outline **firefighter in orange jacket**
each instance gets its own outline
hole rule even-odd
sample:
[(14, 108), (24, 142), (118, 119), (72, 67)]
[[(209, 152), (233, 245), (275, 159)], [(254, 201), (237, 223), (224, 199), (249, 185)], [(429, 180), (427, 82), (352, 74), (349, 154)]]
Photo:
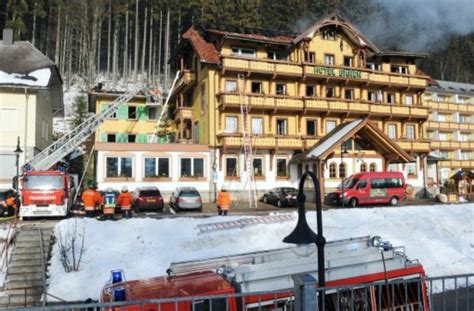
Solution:
[(81, 198), (83, 202), (86, 215), (86, 217), (94, 217), (96, 209), (99, 208), (102, 202), (102, 198), (100, 194), (100, 193), (95, 190), (96, 188), (92, 182), (89, 182), (88, 189), (84, 191)]
[(217, 204), (219, 212), (219, 215), (227, 216), (227, 213), (230, 208), (231, 200), (230, 192), (229, 194), (224, 187), (223, 187), (219, 193), (217, 199)]
[(132, 195), (128, 190), (127, 186), (123, 186), (122, 191), (119, 195), (117, 199), (117, 203), (121, 208), (123, 215), (124, 218), (130, 218), (132, 217), (132, 213), (131, 209), (133, 200), (133, 196)]

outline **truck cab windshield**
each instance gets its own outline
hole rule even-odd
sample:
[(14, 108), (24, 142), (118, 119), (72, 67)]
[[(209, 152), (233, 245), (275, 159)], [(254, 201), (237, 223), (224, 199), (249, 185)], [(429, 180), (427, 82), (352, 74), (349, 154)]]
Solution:
[(46, 190), (63, 189), (64, 185), (62, 176), (35, 175), (31, 176), (24, 177), (24, 184), (23, 188), (30, 190)]
[(349, 178), (345, 180), (344, 180), (343, 184), (345, 189), (350, 189), (354, 187), (357, 183), (359, 180), (360, 179)]

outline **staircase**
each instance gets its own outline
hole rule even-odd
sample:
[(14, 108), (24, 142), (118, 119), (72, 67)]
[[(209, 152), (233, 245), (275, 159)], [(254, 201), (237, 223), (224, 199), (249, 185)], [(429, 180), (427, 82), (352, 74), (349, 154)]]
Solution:
[(0, 297), (0, 308), (24, 306), (38, 306), (42, 304), (42, 300), (43, 290), (46, 284), (46, 267), (51, 250), (53, 229), (54, 227), (50, 225), (28, 225), (19, 228), (12, 254), (8, 265), (4, 287), (5, 291), (5, 295)]

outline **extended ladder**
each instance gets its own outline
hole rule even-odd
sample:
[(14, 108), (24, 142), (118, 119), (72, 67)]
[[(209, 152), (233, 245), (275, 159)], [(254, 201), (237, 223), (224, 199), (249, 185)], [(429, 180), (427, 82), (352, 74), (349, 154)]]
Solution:
[(252, 140), (249, 122), (249, 108), (247, 100), (244, 100), (243, 96), (243, 92), (245, 88), (245, 84), (244, 77), (241, 73), (238, 76), (239, 86), (238, 84), (239, 92), (239, 99), (241, 112), (242, 122), (242, 142), (244, 153), (244, 158), (246, 166), (247, 177), (246, 184), (248, 192), (249, 204), (249, 208), (257, 208), (258, 199), (255, 182), (254, 174), (253, 159)]
[(105, 119), (110, 118), (119, 108), (121, 106), (131, 100), (141, 89), (137, 88), (123, 94), (117, 98), (105, 109), (98, 114), (90, 117), (85, 121), (42, 151), (25, 164), (25, 167), (37, 170), (46, 170), (51, 168), (54, 164), (58, 162), (71, 152), (82, 143), (103, 123)]

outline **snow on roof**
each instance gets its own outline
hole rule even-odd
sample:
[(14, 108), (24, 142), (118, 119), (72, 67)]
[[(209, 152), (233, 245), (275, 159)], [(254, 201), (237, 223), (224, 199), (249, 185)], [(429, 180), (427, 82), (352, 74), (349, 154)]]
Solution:
[(40, 69), (27, 73), (23, 74), (19, 73), (8, 73), (4, 71), (0, 70), (0, 85), (18, 85), (40, 87), (47, 87), (49, 84), (51, 76), (51, 68), (42, 68), (44, 69)]
[(329, 149), (347, 134), (363, 121), (363, 119), (359, 119), (346, 124), (335, 132), (333, 133), (329, 133), (330, 137), (308, 153), (307, 157), (318, 157), (327, 150)]
[(3, 41), (0, 41), (0, 63), (0, 70), (10, 73), (15, 73), (26, 74), (38, 69), (55, 66), (55, 64), (46, 56), (29, 42), (25, 41), (15, 41), (12, 45), (3, 44)]
[(463, 83), (457, 82), (440, 80), (436, 80), (436, 85), (430, 86), (427, 90), (434, 92), (438, 92), (459, 93), (463, 93), (467, 95), (473, 95), (474, 93), (474, 84)]

